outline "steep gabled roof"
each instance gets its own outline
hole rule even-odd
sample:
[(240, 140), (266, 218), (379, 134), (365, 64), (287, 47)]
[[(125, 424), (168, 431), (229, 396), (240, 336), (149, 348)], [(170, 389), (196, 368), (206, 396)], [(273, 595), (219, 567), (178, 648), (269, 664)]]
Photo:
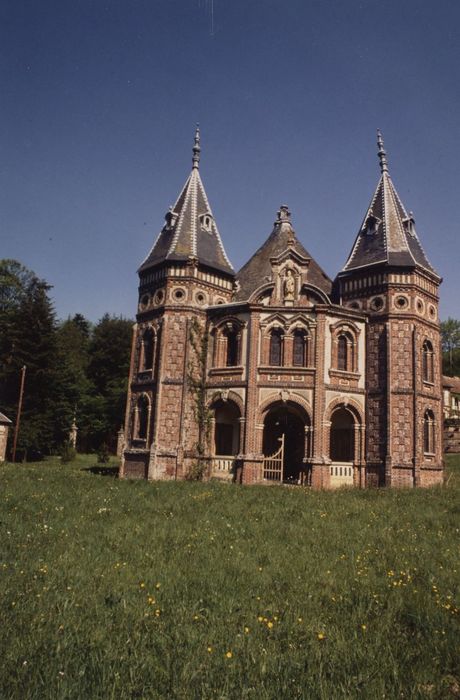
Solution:
[(381, 176), (348, 259), (342, 270), (342, 273), (373, 265), (383, 264), (395, 267), (413, 267), (418, 266), (433, 274), (437, 275), (427, 258), (416, 233), (412, 213), (408, 214), (397, 193), (389, 174), (381, 133), (378, 131), (378, 141)]
[(239, 288), (235, 296), (236, 301), (247, 300), (256, 289), (271, 279), (272, 270), (271, 259), (277, 257), (285, 251), (289, 249), (296, 251), (300, 256), (310, 259), (307, 276), (308, 280), (313, 286), (317, 287), (327, 295), (331, 294), (332, 282), (299, 241), (292, 226), (287, 208), (283, 206), (278, 213), (278, 217), (274, 224), (273, 230), (269, 237), (237, 274), (237, 280)]
[(186, 261), (192, 258), (209, 267), (221, 271), (234, 274), (232, 266), (226, 254), (199, 172), (200, 146), (199, 128), (195, 135), (195, 144), (193, 150), (193, 165), (192, 170), (176, 202), (167, 214), (165, 224), (147, 257), (139, 268), (139, 272), (167, 261)]

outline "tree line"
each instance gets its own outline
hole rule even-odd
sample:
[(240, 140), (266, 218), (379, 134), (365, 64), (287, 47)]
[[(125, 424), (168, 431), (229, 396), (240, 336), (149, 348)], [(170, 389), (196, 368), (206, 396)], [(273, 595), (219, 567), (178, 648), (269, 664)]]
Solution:
[(97, 450), (105, 443), (113, 449), (118, 431), (124, 420), (133, 321), (107, 314), (96, 324), (91, 324), (81, 313), (62, 321), (57, 320), (49, 294), (51, 286), (16, 260), (0, 260), (0, 411), (15, 423), (17, 413), (21, 373), (21, 367), (26, 366), (21, 423), (17, 446), (17, 458), (32, 459), (58, 452), (68, 439), (74, 417), (78, 428), (77, 449), (85, 452)]
[(460, 376), (460, 321), (449, 317), (446, 321), (441, 322), (441, 332), (443, 355), (443, 374), (450, 376)]

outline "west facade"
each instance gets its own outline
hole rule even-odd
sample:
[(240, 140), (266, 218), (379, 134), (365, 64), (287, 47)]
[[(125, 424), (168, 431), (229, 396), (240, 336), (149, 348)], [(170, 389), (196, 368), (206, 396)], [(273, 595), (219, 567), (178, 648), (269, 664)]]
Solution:
[(416, 232), (413, 215), (403, 207), (390, 177), (382, 137), (378, 136), (380, 179), (348, 258), (335, 280), (329, 278), (296, 237), (287, 205), (280, 207), (270, 236), (238, 273), (232, 270), (199, 174), (200, 146), (198, 129), (193, 150), (192, 170), (155, 243), (140, 268), (139, 303), (134, 331), (125, 426), (125, 446), (119, 475), (124, 478), (181, 479), (198, 472), (205, 478), (231, 479), (245, 483), (299, 483), (316, 488), (383, 486), (427, 486), (442, 481), (442, 400), (438, 292), (441, 279), (429, 263)]

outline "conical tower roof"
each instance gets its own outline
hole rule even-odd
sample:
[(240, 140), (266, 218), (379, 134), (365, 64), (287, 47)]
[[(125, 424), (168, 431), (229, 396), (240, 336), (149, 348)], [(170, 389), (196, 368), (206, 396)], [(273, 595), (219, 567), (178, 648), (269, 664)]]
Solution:
[(197, 126), (193, 151), (193, 165), (192, 170), (176, 202), (166, 215), (165, 224), (148, 255), (139, 268), (139, 272), (160, 264), (166, 261), (186, 261), (190, 259), (196, 259), (201, 263), (209, 267), (233, 275), (234, 271), (224, 249), (220, 235), (199, 173), (200, 147), (200, 134)]
[(433, 274), (437, 275), (426, 256), (416, 232), (412, 212), (407, 212), (398, 195), (390, 177), (381, 133), (378, 131), (378, 153), (380, 162), (381, 176), (348, 259), (340, 274), (375, 265), (387, 265), (393, 267), (413, 267), (418, 266)]
[(297, 238), (290, 220), (290, 214), (286, 206), (281, 206), (272, 231), (269, 237), (237, 274), (237, 279), (239, 287), (235, 300), (248, 300), (253, 292), (271, 277), (272, 272), (271, 259), (275, 258), (288, 249), (294, 250), (301, 256), (310, 260), (308, 268), (308, 279), (311, 284), (317, 287), (328, 295), (331, 293), (332, 283), (329, 278), (300, 242)]

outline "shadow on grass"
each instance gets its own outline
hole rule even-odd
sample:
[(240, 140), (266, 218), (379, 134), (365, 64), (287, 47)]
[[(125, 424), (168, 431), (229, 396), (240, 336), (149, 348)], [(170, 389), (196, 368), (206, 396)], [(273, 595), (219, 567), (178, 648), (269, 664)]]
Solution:
[(118, 474), (119, 468), (118, 466), (110, 466), (94, 465), (96, 466), (86, 467), (81, 470), (84, 471), (101, 476), (116, 478), (118, 478)]

